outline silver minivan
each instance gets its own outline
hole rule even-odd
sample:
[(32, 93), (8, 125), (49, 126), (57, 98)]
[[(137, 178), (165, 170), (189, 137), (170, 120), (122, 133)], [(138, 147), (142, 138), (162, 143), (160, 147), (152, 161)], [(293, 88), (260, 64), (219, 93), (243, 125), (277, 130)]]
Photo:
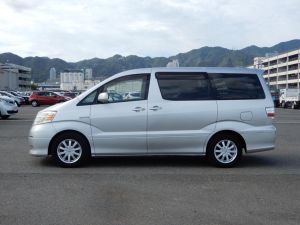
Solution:
[(262, 76), (262, 71), (258, 70), (239, 68), (147, 68), (127, 71), (115, 75), (105, 80), (72, 100), (49, 107), (39, 112), (30, 131), (29, 140), (31, 147), (30, 154), (37, 156), (45, 156), (52, 155), (58, 164), (64, 167), (74, 167), (80, 165), (90, 157), (105, 156), (183, 155), (199, 156), (204, 155), (215, 165), (221, 167), (231, 167), (237, 165), (243, 153), (249, 153), (274, 149), (276, 130), (272, 123), (274, 116), (274, 107), (271, 95)]

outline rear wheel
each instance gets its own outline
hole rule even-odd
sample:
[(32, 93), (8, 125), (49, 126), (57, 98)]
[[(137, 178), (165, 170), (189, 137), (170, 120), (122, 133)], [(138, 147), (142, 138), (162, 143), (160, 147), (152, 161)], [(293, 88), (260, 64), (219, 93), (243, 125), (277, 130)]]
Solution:
[(58, 164), (59, 166), (66, 167), (76, 167), (82, 165), (90, 156), (90, 148), (88, 143), (86, 139), (81, 135), (77, 133), (73, 132), (66, 132), (56, 137), (53, 142), (51, 146), (51, 153)]
[(33, 107), (37, 107), (39, 105), (37, 101), (35, 100), (34, 99), (31, 103), (31, 104)]
[(218, 167), (222, 167), (226, 168), (235, 166), (240, 162), (242, 154), (242, 148), (241, 141), (235, 135), (229, 134), (224, 134), (216, 136), (211, 142), (210, 142), (207, 150), (207, 154), (210, 160), (214, 165)]

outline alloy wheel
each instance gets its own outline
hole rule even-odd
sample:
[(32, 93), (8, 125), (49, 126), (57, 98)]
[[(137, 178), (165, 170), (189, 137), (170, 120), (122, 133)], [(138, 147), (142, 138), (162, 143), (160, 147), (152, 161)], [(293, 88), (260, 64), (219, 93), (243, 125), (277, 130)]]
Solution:
[(80, 144), (76, 140), (72, 139), (67, 139), (60, 142), (57, 148), (57, 155), (58, 157), (63, 163), (70, 164), (77, 162), (80, 158), (82, 154), (82, 148)]
[(227, 164), (233, 162), (236, 158), (238, 154), (238, 149), (236, 145), (233, 141), (229, 140), (221, 140), (215, 145), (214, 150), (214, 155), (217, 161), (221, 162), (219, 163)]

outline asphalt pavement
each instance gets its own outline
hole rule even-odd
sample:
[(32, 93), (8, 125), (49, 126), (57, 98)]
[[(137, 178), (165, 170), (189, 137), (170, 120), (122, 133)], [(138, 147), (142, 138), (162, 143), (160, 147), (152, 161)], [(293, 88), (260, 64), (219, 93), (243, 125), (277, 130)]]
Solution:
[(241, 165), (236, 168), (225, 169), (212, 167), (203, 157), (133, 157), (101, 158), (93, 159), (85, 168), (65, 169), (55, 166), (50, 158), (37, 158), (29, 155), (28, 133), (36, 113), (43, 107), (23, 106), (19, 108), (19, 113), (8, 120), (0, 120), (0, 224), (25, 225), (75, 225), (79, 224), (90, 225), (98, 224), (111, 225), (152, 225), (185, 225), (202, 224), (211, 225), (268, 224), (277, 225), (300, 224), (300, 135), (300, 110), (282, 109), (277, 109), (275, 123), (277, 130), (276, 150), (272, 151), (244, 155)]

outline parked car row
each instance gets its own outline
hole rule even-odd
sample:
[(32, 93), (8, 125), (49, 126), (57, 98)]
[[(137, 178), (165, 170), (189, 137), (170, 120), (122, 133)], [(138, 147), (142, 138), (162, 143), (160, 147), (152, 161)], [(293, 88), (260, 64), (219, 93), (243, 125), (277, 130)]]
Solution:
[(36, 107), (40, 105), (52, 105), (70, 100), (78, 95), (78, 93), (76, 92), (63, 92), (41, 91), (25, 92), (9, 91), (0, 91), (0, 118), (2, 119), (6, 119), (10, 117), (12, 115), (18, 112), (18, 107), (25, 104), (29, 105), (30, 104), (34, 107)]
[(23, 104), (25, 104), (25, 99), (19, 95), (15, 94), (17, 93), (12, 94), (11, 92), (5, 91), (0, 91), (0, 95), (3, 96), (9, 97), (10, 98), (14, 100), (14, 101), (17, 105), (19, 107)]

